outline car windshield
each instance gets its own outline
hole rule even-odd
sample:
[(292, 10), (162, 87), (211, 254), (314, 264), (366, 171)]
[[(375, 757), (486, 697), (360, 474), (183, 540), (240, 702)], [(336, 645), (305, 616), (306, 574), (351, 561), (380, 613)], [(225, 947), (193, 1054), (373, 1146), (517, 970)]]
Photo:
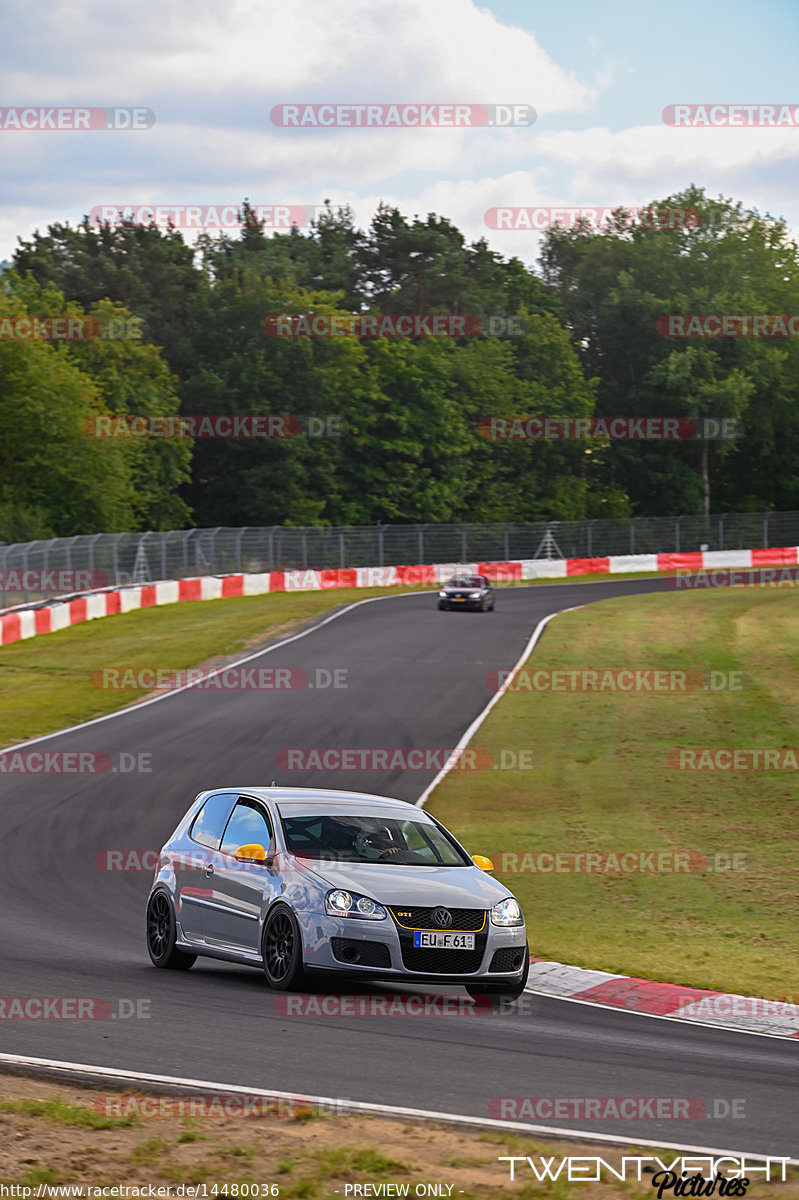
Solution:
[(480, 588), (484, 585), (482, 578), (478, 576), (465, 575), (452, 578), (445, 586), (450, 587), (473, 588)]
[(436, 826), (425, 822), (388, 815), (375, 816), (356, 813), (334, 814), (282, 815), (287, 850), (300, 857), (345, 864), (356, 863), (374, 863), (410, 866), (463, 866), (472, 864)]

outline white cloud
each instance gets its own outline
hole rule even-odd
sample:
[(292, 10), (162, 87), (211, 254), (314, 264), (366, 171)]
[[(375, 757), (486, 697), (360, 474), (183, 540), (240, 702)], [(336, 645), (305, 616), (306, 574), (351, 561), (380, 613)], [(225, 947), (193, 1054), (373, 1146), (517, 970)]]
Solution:
[[(591, 46), (599, 81), (588, 82), (561, 68), (530, 32), (503, 25), (476, 0), (299, 0), (195, 0), (142, 0), (128, 9), (94, 0), (71, 0), (33, 8), (23, 0), (5, 0), (3, 104), (140, 104), (155, 109), (158, 123), (148, 132), (74, 134), (0, 132), (4, 171), (0, 194), (0, 260), (14, 250), (15, 237), (54, 220), (76, 222), (95, 205), (120, 203), (203, 204), (237, 203), (247, 194), (255, 203), (319, 203), (325, 197), (350, 200), (360, 226), (367, 224), (379, 199), (394, 200), (405, 214), (436, 212), (454, 221), (470, 240), (485, 235), (494, 249), (532, 261), (538, 244), (533, 234), (498, 233), (484, 227), (484, 211), (499, 204), (550, 206), (640, 204), (686, 187), (691, 182), (799, 220), (795, 196), (796, 130), (674, 129), (662, 125), (601, 128), (562, 130), (547, 128), (549, 114), (572, 114), (575, 126), (584, 121), (625, 66), (602, 42)], [(324, 131), (276, 129), (268, 120), (274, 103), (326, 102), (533, 103), (541, 117), (533, 129), (340, 129)]]

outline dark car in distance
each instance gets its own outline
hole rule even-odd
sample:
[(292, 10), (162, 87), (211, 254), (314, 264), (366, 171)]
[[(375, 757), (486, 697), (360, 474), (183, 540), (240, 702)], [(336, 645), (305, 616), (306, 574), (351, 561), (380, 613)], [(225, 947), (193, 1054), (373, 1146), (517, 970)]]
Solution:
[(488, 579), (485, 575), (458, 574), (444, 584), (438, 594), (438, 610), (469, 609), (483, 612), (494, 610), (495, 603), (494, 592)]

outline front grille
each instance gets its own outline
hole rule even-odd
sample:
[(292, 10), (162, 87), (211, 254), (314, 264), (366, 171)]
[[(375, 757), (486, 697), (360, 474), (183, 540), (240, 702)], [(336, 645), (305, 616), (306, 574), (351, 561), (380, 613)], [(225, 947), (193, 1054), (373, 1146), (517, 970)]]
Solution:
[(489, 972), (506, 972), (519, 971), (524, 963), (525, 948), (513, 947), (509, 947), (496, 950), (489, 966)]
[(442, 927), (435, 923), (431, 917), (436, 907), (446, 907), (452, 916), (452, 923), (444, 928), (443, 932), (480, 932), (485, 927), (487, 910), (478, 910), (458, 908), (449, 908), (445, 906), (433, 907), (398, 907), (389, 909), (396, 923), (403, 929), (416, 930), (435, 930), (442, 931)]
[(364, 940), (335, 937), (331, 939), (332, 954), (337, 960), (346, 964), (379, 968), (391, 968), (391, 958), (388, 946), (382, 943)]
[(479, 970), (484, 952), (484, 939), (479, 939), (483, 944), (474, 950), (443, 950), (432, 948), (416, 948), (403, 938), (401, 945), (403, 964), (407, 970), (439, 975), (444, 974), (469, 974)]

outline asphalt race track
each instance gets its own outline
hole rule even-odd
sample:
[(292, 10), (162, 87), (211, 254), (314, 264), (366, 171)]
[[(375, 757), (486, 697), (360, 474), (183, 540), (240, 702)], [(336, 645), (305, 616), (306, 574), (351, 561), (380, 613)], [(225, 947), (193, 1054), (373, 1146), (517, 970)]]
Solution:
[[(492, 1097), (695, 1097), (745, 1100), (745, 1119), (576, 1121), (573, 1126), (605, 1133), (761, 1154), (799, 1156), (796, 1120), (797, 1045), (788, 1041), (719, 1030), (527, 995), (516, 1013), (463, 1018), (281, 1017), (261, 973), (200, 959), (189, 974), (157, 971), (150, 965), (144, 941), (144, 908), (150, 873), (100, 871), (95, 857), (108, 848), (158, 849), (197, 792), (209, 787), (292, 783), (380, 791), (413, 801), (436, 772), (322, 774), (277, 769), (274, 755), (287, 747), (452, 747), (492, 696), (484, 684), (487, 670), (513, 666), (539, 619), (559, 608), (664, 588), (662, 579), (500, 589), (495, 614), (439, 613), (431, 594), (395, 597), (363, 604), (255, 662), (270, 667), (346, 669), (348, 686), (284, 691), (186, 691), (40, 743), (38, 748), (151, 755), (152, 774), (4, 776), (0, 787), (0, 996), (93, 997), (144, 1002), (150, 1017), (0, 1022), (0, 1052), (487, 1118)], [(535, 953), (535, 913), (527, 912), (528, 932)], [(438, 988), (435, 993), (465, 995), (460, 989)]]

